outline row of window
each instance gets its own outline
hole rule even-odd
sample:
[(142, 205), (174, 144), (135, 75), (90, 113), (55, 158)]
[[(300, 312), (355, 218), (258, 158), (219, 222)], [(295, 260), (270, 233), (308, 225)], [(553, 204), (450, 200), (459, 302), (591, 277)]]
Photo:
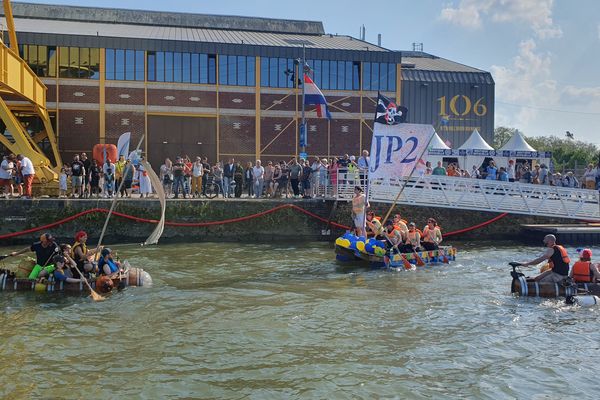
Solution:
[(62, 78), (74, 78), (99, 79), (100, 56), (100, 52), (98, 48), (58, 47), (54, 46), (20, 45), (19, 48), (21, 56), (38, 76), (43, 77), (56, 77), (57, 75)]
[[(146, 52), (137, 50), (105, 49), (106, 76), (106, 80), (172, 82), (202, 84), (215, 84), (217, 80), (217, 56), (213, 54), (205, 54), (170, 52)], [(396, 91), (396, 64), (322, 60), (307, 60), (313, 79), (320, 88), (326, 90), (370, 90)], [(39, 77), (58, 77), (95, 79), (99, 79), (99, 49), (93, 48), (59, 47), (30, 45), (20, 45), (21, 55)], [(218, 57), (218, 80), (221, 85), (254, 86), (256, 73), (256, 57), (244, 56), (223, 56)], [(294, 59), (262, 57), (260, 65), (262, 87), (291, 88), (302, 81), (295, 82), (298, 66)]]

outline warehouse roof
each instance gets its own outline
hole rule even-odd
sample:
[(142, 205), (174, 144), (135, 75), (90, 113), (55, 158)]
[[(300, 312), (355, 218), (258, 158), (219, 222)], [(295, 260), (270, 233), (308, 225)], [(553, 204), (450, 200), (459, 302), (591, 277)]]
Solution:
[(73, 6), (45, 4), (39, 4), (12, 2), (13, 17), (22, 17), (26, 18), (59, 20), (63, 21), (100, 22), (115, 24), (126, 24), (196, 28), (206, 28), (271, 32), (282, 32), (300, 34), (325, 34), (322, 22), (238, 16), (232, 16), (201, 14), (139, 10)]

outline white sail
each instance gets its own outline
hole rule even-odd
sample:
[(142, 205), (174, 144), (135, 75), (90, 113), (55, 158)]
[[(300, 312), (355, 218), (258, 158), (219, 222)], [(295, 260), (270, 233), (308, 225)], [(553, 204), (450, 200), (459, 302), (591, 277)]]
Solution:
[(150, 179), (152, 186), (154, 187), (159, 199), (161, 206), (161, 217), (158, 224), (154, 230), (144, 243), (144, 245), (148, 245), (157, 244), (159, 239), (162, 235), (164, 229), (166, 206), (166, 197), (161, 181), (147, 161), (143, 160), (141, 163), (146, 171)]

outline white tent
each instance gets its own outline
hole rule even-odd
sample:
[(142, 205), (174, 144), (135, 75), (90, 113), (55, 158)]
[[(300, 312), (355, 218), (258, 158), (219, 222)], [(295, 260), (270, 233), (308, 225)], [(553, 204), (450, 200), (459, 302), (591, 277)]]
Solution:
[(503, 147), (498, 150), (503, 151), (524, 151), (535, 152), (536, 150), (531, 146), (527, 143), (521, 132), (517, 130), (515, 133)]
[(502, 148), (498, 150), (498, 156), (496, 157), (497, 165), (507, 167), (509, 160), (524, 159), (532, 161), (533, 160), (539, 160), (539, 162), (548, 166), (550, 165), (551, 156), (550, 153), (536, 151), (525, 139), (521, 132), (517, 131)]
[(428, 151), (428, 155), (425, 159), (430, 162), (434, 169), (438, 161), (443, 161), (443, 159), (447, 150), (449, 151), (452, 149), (448, 146), (447, 146), (436, 132), (433, 136), (429, 144)]
[(462, 149), (467, 154), (463, 156), (463, 163), (462, 167), (470, 171), (473, 165), (480, 168), (485, 158), (490, 156), (494, 151), (493, 147), (488, 144), (481, 136), (477, 130), (475, 129), (465, 143), (459, 147), (459, 153)]

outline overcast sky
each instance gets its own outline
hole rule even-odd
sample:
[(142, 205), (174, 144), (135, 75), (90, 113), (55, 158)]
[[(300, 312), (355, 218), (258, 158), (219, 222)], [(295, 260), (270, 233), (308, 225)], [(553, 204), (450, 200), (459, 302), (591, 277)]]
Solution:
[(361, 24), (366, 26), (367, 40), (376, 43), (378, 32), (383, 35), (383, 46), (394, 50), (411, 50), (413, 42), (422, 42), (426, 52), (492, 72), (496, 84), (496, 126), (504, 125), (520, 129), (527, 135), (551, 135), (564, 136), (567, 130), (575, 134), (575, 138), (600, 144), (600, 0), (455, 0), (445, 1), (423, 0), (418, 1), (398, 0), (391, 2), (366, 2), (362, 0), (309, 0), (299, 1), (235, 0), (218, 1), (192, 0), (147, 1), (120, 0), (86, 1), (55, 0), (34, 2), (139, 9), (313, 20), (323, 21), (326, 32), (358, 36)]

